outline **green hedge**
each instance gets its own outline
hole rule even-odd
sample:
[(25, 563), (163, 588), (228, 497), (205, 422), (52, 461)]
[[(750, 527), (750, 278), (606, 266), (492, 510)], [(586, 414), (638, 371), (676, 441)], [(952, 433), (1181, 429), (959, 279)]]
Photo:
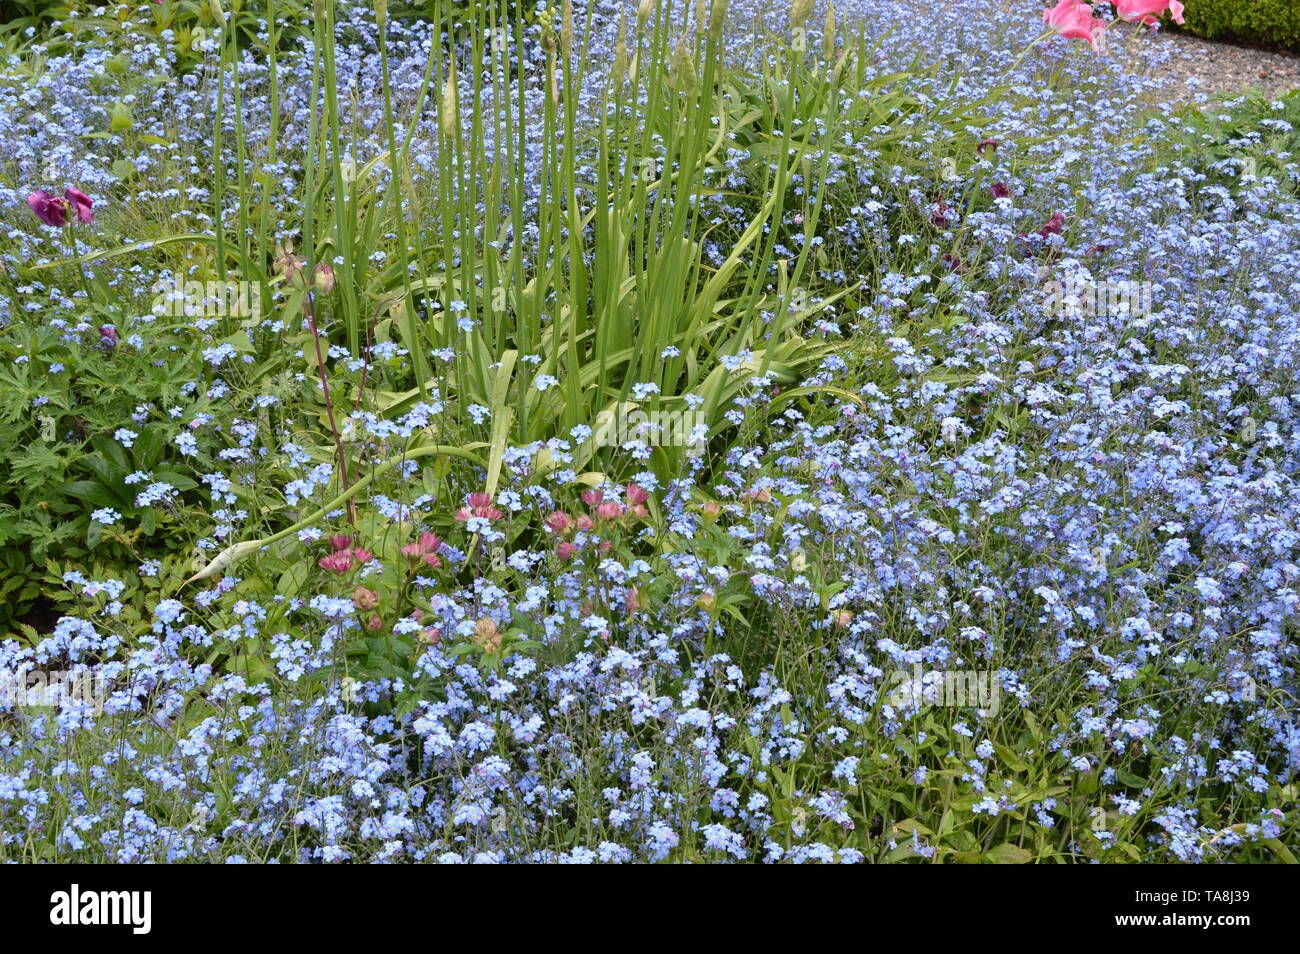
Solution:
[(1184, 0), (1187, 32), (1211, 38), (1229, 38), (1300, 50), (1300, 0)]

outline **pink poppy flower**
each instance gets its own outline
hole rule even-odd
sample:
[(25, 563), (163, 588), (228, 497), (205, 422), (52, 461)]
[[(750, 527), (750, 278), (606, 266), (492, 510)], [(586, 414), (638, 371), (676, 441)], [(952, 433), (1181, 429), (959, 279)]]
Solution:
[(55, 227), (61, 227), (71, 222), (72, 212), (69, 202), (65, 198), (54, 196), (41, 189), (28, 195), (28, 204), (34, 214), (45, 224)]
[(1044, 20), (1052, 30), (1066, 38), (1085, 40), (1098, 52), (1098, 39), (1105, 30), (1106, 22), (1094, 16), (1092, 6), (1083, 0), (1060, 0), (1055, 7), (1044, 11)]
[(1113, 0), (1119, 17), (1128, 22), (1139, 22), (1154, 27), (1167, 10), (1177, 24), (1184, 24), (1184, 4), (1176, 0)]
[(68, 187), (64, 193), (64, 198), (68, 202), (78, 221), (85, 223), (93, 222), (94, 213), (92, 208), (93, 202), (88, 195), (73, 187)]
[(1044, 239), (1054, 234), (1058, 235), (1062, 234), (1066, 219), (1062, 213), (1056, 211), (1036, 232)]

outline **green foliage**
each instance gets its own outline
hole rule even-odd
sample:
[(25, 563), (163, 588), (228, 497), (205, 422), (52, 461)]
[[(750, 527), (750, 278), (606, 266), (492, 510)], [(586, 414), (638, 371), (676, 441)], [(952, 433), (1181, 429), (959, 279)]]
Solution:
[[(19, 324), (0, 329), (0, 389), (7, 399), (0, 406), (0, 560), (6, 571), (0, 583), (0, 633), (40, 601), (40, 582), (52, 561), (81, 567), (92, 561), (130, 567), (169, 552), (169, 536), (184, 525), (177, 496), (167, 505), (137, 505), (136, 496), (149, 482), (167, 482), (182, 496), (197, 486), (174, 448), (165, 444), (161, 425), (131, 420), (141, 405), (167, 406), (180, 399), (186, 370), (161, 335), (147, 350), (107, 341), (92, 324), (62, 332), (50, 326)], [(90, 514), (106, 507), (122, 515), (129, 530), (97, 523)], [(135, 432), (130, 448), (113, 436), (122, 428)], [(149, 474), (148, 481), (138, 482), (133, 474)]]
[(1235, 39), (1285, 47), (1300, 49), (1300, 6), (1292, 0), (1185, 0), (1185, 30), (1204, 37)]
[(1178, 115), (1185, 125), (1185, 147), (1179, 156), (1179, 163), (1205, 176), (1205, 184), (1233, 187), (1264, 178), (1273, 178), (1294, 195), (1300, 191), (1300, 175), (1297, 171), (1296, 158), (1300, 153), (1300, 91), (1294, 91), (1275, 100), (1248, 94), (1203, 110), (1189, 106)]
[[(198, 64), (197, 45), (220, 37), (222, 20), (233, 30), (237, 43), (263, 49), (269, 44), (259, 36), (260, 22), (268, 16), (266, 4), (247, 0), (168, 0), (115, 6), (78, 0), (3, 0), (0, 4), (0, 35), (19, 36), (31, 27), (37, 29), (50, 52), (56, 54), (103, 32), (120, 35), (123, 48), (129, 48), (133, 37), (139, 37), (142, 31), (162, 41), (163, 32), (172, 31), (171, 45), (182, 70)], [(289, 36), (309, 32), (311, 20), (311, 0), (272, 0), (276, 23), (270, 44), (282, 47)]]

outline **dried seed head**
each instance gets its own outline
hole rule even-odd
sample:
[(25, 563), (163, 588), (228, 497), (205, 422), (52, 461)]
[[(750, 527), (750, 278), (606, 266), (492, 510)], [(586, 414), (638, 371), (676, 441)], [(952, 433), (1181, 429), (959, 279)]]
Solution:
[(790, 18), (790, 23), (791, 27), (802, 27), (806, 22), (812, 11), (813, 5), (813, 0), (792, 0)]
[(674, 85), (682, 89), (688, 89), (693, 88), (696, 79), (695, 68), (688, 42), (688, 33), (682, 32), (674, 49), (673, 58), (673, 75)]
[(380, 31), (384, 31), (386, 24), (388, 12), (388, 0), (374, 0), (374, 10), (377, 24)]
[(563, 54), (566, 58), (571, 57), (574, 47), (574, 20), (572, 0), (564, 0), (561, 36), (561, 45)]
[(458, 114), (458, 94), (454, 64), (449, 67), (448, 75), (444, 83), (442, 94), (439, 120), (442, 134), (449, 139), (454, 137), (459, 127)]
[(833, 2), (828, 2), (823, 32), (823, 56), (828, 61), (834, 58), (836, 46), (836, 20)]
[(709, 24), (709, 29), (710, 37), (715, 41), (720, 40), (722, 33), (727, 11), (728, 0), (713, 0)]
[(626, 23), (621, 19), (616, 31), (615, 53), (611, 70), (611, 77), (616, 85), (621, 82), (628, 69), (628, 54), (625, 36)]

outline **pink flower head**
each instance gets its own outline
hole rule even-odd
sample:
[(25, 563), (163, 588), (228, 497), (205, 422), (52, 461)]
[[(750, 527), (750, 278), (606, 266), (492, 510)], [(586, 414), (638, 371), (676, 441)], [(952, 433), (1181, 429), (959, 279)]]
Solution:
[(491, 505), (491, 498), (488, 494), (480, 492), (469, 495), (466, 502), (467, 506), (462, 507), (454, 514), (454, 519), (463, 523), (472, 517), (476, 517), (494, 521), (500, 519), (503, 515), (498, 509)]
[(603, 491), (599, 489), (590, 489), (582, 492), (581, 497), (583, 502), (592, 507), (598, 505), (603, 499)]
[(986, 138), (979, 143), (976, 148), (978, 154), (983, 154), (986, 148), (996, 152), (1000, 144), (1000, 140), (993, 138)]
[(583, 531), (588, 531), (592, 529), (594, 525), (594, 523), (589, 515), (586, 514), (582, 514), (577, 517), (576, 524), (578, 530)]
[(99, 325), (98, 332), (101, 339), (101, 343), (105, 348), (110, 349), (114, 348), (120, 343), (119, 334), (113, 325)]
[(93, 201), (84, 193), (73, 187), (68, 187), (64, 193), (64, 197), (79, 222), (86, 223), (93, 222)]
[(340, 574), (348, 572), (352, 567), (352, 559), (350, 550), (342, 550), (323, 558), (318, 561), (321, 567), (332, 572)]
[(554, 511), (545, 518), (545, 526), (555, 533), (564, 533), (570, 527), (570, 519), (568, 515), (561, 511)]
[(648, 498), (648, 494), (645, 489), (634, 483), (627, 485), (626, 492), (627, 501), (631, 504), (642, 504), (646, 502)]
[(428, 531), (425, 531), (420, 534), (419, 544), (426, 553), (435, 553), (441, 548), (442, 542), (438, 536)]
[(332, 292), (335, 286), (335, 277), (331, 266), (327, 264), (318, 264), (313, 271), (314, 288), (317, 293), (328, 297)]
[(331, 547), (335, 552), (347, 549), (351, 546), (352, 538), (348, 535), (336, 535), (329, 538), (329, 543)]
[(1059, 212), (1055, 212), (1036, 232), (1045, 239), (1054, 234), (1058, 235), (1062, 234), (1065, 221), (1065, 216)]
[(354, 591), (352, 598), (352, 602), (357, 609), (367, 611), (372, 610), (378, 606), (379, 602), (378, 593), (363, 586), (358, 586)]
[(1167, 9), (1177, 24), (1184, 24), (1184, 4), (1176, 0), (1113, 0), (1119, 17), (1128, 22), (1139, 22), (1154, 27)]
[(558, 558), (566, 561), (572, 558), (578, 548), (572, 543), (568, 541), (561, 541), (556, 547), (555, 552)]
[(930, 223), (938, 227), (944, 227), (949, 223), (950, 215), (953, 211), (951, 207), (947, 205), (942, 196), (936, 202), (932, 209), (930, 217)]
[(994, 199), (1010, 198), (1012, 194), (1010, 187), (1006, 183), (1000, 182), (995, 182), (991, 187), (991, 193)]
[(40, 189), (28, 195), (28, 204), (34, 214), (45, 224), (55, 227), (61, 227), (68, 224), (72, 218), (72, 207), (66, 198), (54, 196)]
[(1052, 30), (1066, 38), (1085, 40), (1098, 52), (1098, 39), (1102, 34), (1106, 26), (1106, 22), (1094, 16), (1092, 6), (1083, 0), (1060, 0), (1054, 8), (1044, 11), (1044, 20)]
[(622, 516), (624, 512), (622, 504), (613, 500), (601, 502), (596, 508), (596, 516), (601, 519), (608, 520), (616, 519)]
[(359, 547), (343, 552), (350, 552), (351, 557), (359, 564), (364, 564), (373, 559), (374, 555), (372, 552)]

